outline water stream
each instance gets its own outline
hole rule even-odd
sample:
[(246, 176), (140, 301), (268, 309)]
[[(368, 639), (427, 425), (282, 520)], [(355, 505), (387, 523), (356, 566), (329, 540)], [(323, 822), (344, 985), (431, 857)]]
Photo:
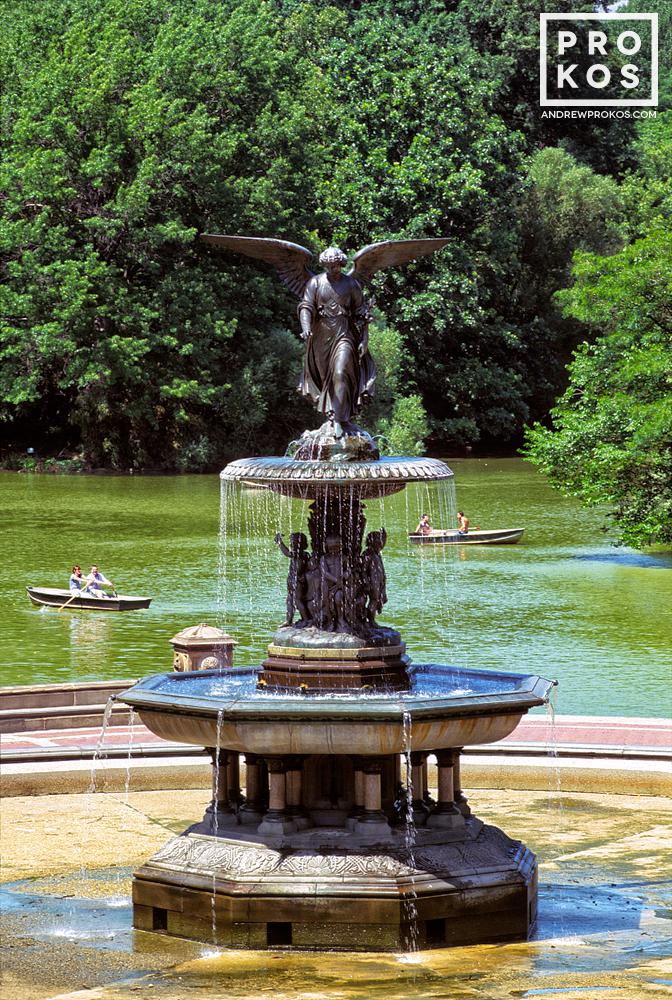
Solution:
[[(413, 785), (412, 768), (412, 716), (408, 710), (403, 710), (402, 715), (403, 746), (402, 759), (404, 770), (404, 793), (405, 805), (404, 828), (404, 843), (406, 863), (411, 869), (416, 870), (414, 850), (416, 842), (416, 828), (413, 804), (415, 796)], [(419, 936), (417, 894), (414, 883), (414, 876), (411, 875), (411, 885), (402, 898), (402, 919), (403, 947), (405, 952), (417, 952)]]
[[(224, 710), (220, 709), (217, 714), (215, 755), (213, 761), (213, 779), (212, 786), (213, 790), (212, 811), (212, 835), (217, 838), (219, 831), (219, 804), (220, 782), (220, 753), (222, 749), (221, 738)], [(218, 946), (217, 931), (217, 872), (216, 867), (213, 863), (211, 907), (212, 931), (213, 948)]]
[(94, 794), (97, 790), (97, 767), (98, 761), (106, 757), (104, 745), (116, 698), (113, 694), (107, 701), (105, 707), (102, 720), (101, 727), (96, 746), (91, 761), (91, 771), (90, 782), (87, 794)]

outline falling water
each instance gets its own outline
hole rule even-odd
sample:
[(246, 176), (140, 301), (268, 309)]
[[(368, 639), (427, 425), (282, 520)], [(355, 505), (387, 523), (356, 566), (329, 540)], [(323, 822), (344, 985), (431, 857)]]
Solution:
[(296, 531), (307, 533), (308, 504), (304, 501), (292, 499), (267, 489), (254, 489), (244, 484), (223, 480), (221, 486), (221, 501), (219, 567), (218, 620), (220, 626), (234, 634), (239, 643), (236, 657), (244, 662), (258, 663), (263, 656), (270, 637), (269, 622), (278, 624), (282, 621), (286, 596), (284, 583), (288, 570), (287, 560), (275, 542), (276, 535), (282, 535), (287, 545), (291, 534)]
[(103, 748), (108, 727), (116, 698), (113, 694), (108, 700), (104, 710), (100, 732), (92, 758), (90, 783), (86, 794), (95, 794), (97, 790), (97, 776), (96, 771), (98, 760), (105, 756)]
[[(221, 734), (224, 710), (220, 708), (217, 713), (215, 754), (213, 764), (213, 790), (212, 813), (212, 834), (216, 839), (219, 829), (219, 799), (220, 765), (219, 761), (221, 749)], [(211, 908), (213, 946), (217, 947), (216, 883), (216, 866), (213, 862)]]
[[(441, 609), (440, 634), (448, 651), (448, 662), (456, 663), (459, 648), (456, 629), (457, 609), (457, 577), (459, 549), (457, 545), (444, 545), (429, 546), (438, 550), (436, 554), (438, 561), (437, 570), (442, 579), (443, 601)], [(450, 528), (456, 526), (456, 501), (454, 480), (439, 482), (436, 487), (439, 523)], [(446, 653), (442, 650), (441, 663), (445, 661)]]
[[(87, 798), (87, 804), (86, 806), (88, 814), (93, 818), (93, 807), (88, 796), (95, 794), (97, 790), (97, 780), (96, 769), (98, 761), (104, 756), (104, 743), (116, 696), (112, 695), (108, 700), (105, 707), (102, 720), (101, 728), (91, 762), (91, 768), (89, 784), (86, 792)], [(80, 878), (87, 879), (87, 871), (84, 861), (84, 842), (80, 840), (79, 848), (80, 852)]]
[[(548, 733), (546, 739), (546, 752), (551, 761), (551, 766), (548, 773), (547, 788), (547, 803), (549, 826), (549, 830), (553, 831), (553, 837), (561, 844), (566, 842), (564, 826), (564, 814), (562, 796), (562, 780), (559, 759), (556, 723), (558, 688), (554, 687), (550, 690), (546, 703), (546, 708), (548, 727)], [(564, 924), (565, 909), (559, 908), (559, 926), (554, 929), (554, 936), (564, 937), (566, 932)]]
[(126, 767), (124, 791), (124, 803), (127, 807), (128, 805), (131, 777), (131, 767), (134, 738), (135, 719), (136, 715), (135, 710), (131, 707), (129, 710), (129, 728), (128, 747), (126, 761)]
[[(414, 850), (416, 841), (416, 829), (413, 811), (413, 803), (414, 795), (412, 777), (412, 719), (410, 711), (402, 710), (402, 723), (403, 745), (402, 755), (405, 773), (405, 819), (404, 840), (406, 863), (412, 870), (416, 869)], [(417, 893), (415, 889), (414, 881), (412, 881), (410, 889), (403, 898), (402, 903), (403, 923), (407, 928), (407, 933), (403, 943), (405, 950), (416, 953), (419, 949), (418, 944), (419, 929), (418, 922)]]

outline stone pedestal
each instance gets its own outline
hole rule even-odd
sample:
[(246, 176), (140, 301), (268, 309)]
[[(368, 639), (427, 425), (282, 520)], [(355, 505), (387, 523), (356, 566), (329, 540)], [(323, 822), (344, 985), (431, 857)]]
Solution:
[(202, 623), (198, 625), (186, 628), (173, 637), (170, 641), (174, 651), (173, 662), (173, 669), (179, 672), (231, 668), (233, 660), (233, 651), (237, 643), (230, 635), (216, 627)]
[(323, 632), (317, 628), (292, 626), (279, 629), (268, 649), (268, 656), (263, 662), (259, 680), (268, 688), (300, 688), (308, 692), (314, 690), (364, 690), (385, 688), (392, 691), (405, 690), (409, 687), (407, 650), (399, 634), (393, 630), (380, 627), (372, 628), (369, 636), (361, 637), (354, 635)]
[(526, 939), (536, 917), (536, 862), (529, 850), (494, 827), (486, 827), (472, 816), (458, 839), (447, 831), (418, 830), (412, 853), (405, 847), (403, 834), (390, 835), (389, 843), (372, 845), (343, 830), (318, 828), (287, 835), (281, 848), (269, 847), (239, 827), (218, 838), (193, 834), (174, 837), (135, 873), (133, 888), (134, 927), (213, 943), (213, 934), (218, 945), (253, 949), (284, 947), (374, 951), (403, 951), (411, 938), (419, 949)]

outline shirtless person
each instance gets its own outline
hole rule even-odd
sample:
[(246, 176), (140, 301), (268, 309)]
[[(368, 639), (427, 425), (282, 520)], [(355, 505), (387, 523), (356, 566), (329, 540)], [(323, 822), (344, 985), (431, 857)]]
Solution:
[(416, 529), (416, 534), (426, 535), (431, 534), (432, 530), (428, 514), (422, 514), (418, 525)]
[(462, 535), (468, 533), (470, 523), (468, 518), (462, 511), (458, 511), (458, 519), (459, 531)]

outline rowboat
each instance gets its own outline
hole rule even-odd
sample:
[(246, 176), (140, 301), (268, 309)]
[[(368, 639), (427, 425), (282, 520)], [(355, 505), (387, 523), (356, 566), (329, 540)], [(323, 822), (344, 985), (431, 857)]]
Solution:
[(465, 545), (503, 544), (517, 544), (522, 537), (525, 529), (510, 529), (488, 530), (474, 529), (465, 533), (455, 530), (432, 529), (429, 534), (409, 533), (410, 541), (414, 544), (436, 544), (434, 543)]
[(71, 601), (72, 595), (71, 590), (28, 586), (27, 591), (29, 598), (34, 605), (60, 608), (67, 604), (68, 609), (81, 610), (125, 611), (149, 608), (152, 599), (147, 597), (118, 595), (113, 597), (101, 598), (85, 594), (79, 594)]

